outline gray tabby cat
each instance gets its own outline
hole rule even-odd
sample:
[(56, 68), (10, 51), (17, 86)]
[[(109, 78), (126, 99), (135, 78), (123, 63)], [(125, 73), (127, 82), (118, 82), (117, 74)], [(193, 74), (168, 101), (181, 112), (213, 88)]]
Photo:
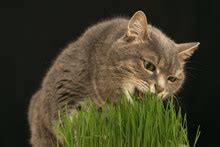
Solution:
[(52, 126), (52, 121), (56, 120), (57, 112), (64, 109), (67, 103), (70, 113), (77, 109), (86, 97), (91, 97), (98, 106), (102, 106), (105, 102), (107, 98), (114, 102), (122, 95), (126, 95), (131, 102), (131, 95), (138, 94), (141, 98), (144, 91), (150, 91), (156, 93), (164, 98), (168, 95), (172, 95), (180, 89), (184, 81), (184, 66), (185, 62), (193, 53), (198, 48), (199, 42), (178, 44), (169, 38), (159, 30), (148, 23), (145, 14), (141, 11), (137, 11), (130, 20), (123, 18), (116, 18), (99, 23), (90, 28), (76, 41), (68, 45), (57, 58), (45, 77), (40, 88), (32, 98), (29, 108), (29, 122), (31, 130), (31, 144), (35, 147), (47, 147), (51, 146), (51, 142), (55, 140), (55, 133)]

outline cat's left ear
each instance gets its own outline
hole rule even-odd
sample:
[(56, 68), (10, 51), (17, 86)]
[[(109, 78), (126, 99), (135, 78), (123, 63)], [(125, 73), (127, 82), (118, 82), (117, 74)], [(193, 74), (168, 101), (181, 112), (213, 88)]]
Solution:
[(195, 50), (199, 48), (198, 47), (200, 43), (198, 42), (192, 42), (190, 43), (186, 43), (178, 44), (178, 53), (179, 57), (183, 60), (186, 60), (191, 57)]
[(147, 39), (148, 34), (147, 33), (147, 19), (144, 13), (145, 12), (139, 11), (137, 11), (132, 17), (129, 22), (127, 28), (127, 37), (128, 37), (132, 38), (136, 40), (143, 41), (146, 39)]

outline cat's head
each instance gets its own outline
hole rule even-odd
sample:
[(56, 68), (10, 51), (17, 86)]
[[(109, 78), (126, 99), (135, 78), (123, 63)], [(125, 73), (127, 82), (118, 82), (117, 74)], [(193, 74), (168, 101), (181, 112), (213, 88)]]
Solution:
[(128, 96), (138, 93), (140, 96), (143, 92), (150, 91), (156, 93), (163, 97), (174, 94), (176, 92), (180, 89), (184, 81), (185, 76), (184, 73), (184, 65), (186, 61), (193, 53), (199, 46), (199, 42), (186, 43), (178, 44), (169, 38), (158, 29), (150, 25), (148, 25), (146, 15), (141, 11), (137, 11), (133, 16), (127, 24), (127, 28), (123, 37), (118, 40), (114, 45), (113, 49), (110, 54), (111, 64), (112, 67), (115, 67), (113, 71), (113, 76), (123, 78), (123, 83), (121, 87), (126, 95)]

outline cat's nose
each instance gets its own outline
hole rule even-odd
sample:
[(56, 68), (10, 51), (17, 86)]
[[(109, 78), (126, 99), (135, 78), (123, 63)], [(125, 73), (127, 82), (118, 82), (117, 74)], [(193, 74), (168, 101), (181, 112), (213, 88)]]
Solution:
[(156, 93), (160, 93), (160, 92), (164, 91), (164, 88), (157, 84), (155, 84), (155, 89)]

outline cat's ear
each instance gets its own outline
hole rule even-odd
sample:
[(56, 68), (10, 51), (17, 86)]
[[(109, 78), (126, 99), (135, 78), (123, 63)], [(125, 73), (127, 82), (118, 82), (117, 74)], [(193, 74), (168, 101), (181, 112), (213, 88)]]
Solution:
[(178, 44), (178, 53), (179, 57), (183, 60), (186, 60), (191, 57), (195, 50), (199, 48), (198, 47), (200, 43), (198, 42), (192, 42), (190, 43), (186, 43)]
[(146, 39), (147, 39), (148, 34), (147, 33), (147, 19), (144, 13), (145, 12), (139, 11), (137, 11), (132, 17), (129, 22), (127, 28), (127, 37), (129, 37), (133, 38), (137, 40), (142, 40), (142, 41)]

